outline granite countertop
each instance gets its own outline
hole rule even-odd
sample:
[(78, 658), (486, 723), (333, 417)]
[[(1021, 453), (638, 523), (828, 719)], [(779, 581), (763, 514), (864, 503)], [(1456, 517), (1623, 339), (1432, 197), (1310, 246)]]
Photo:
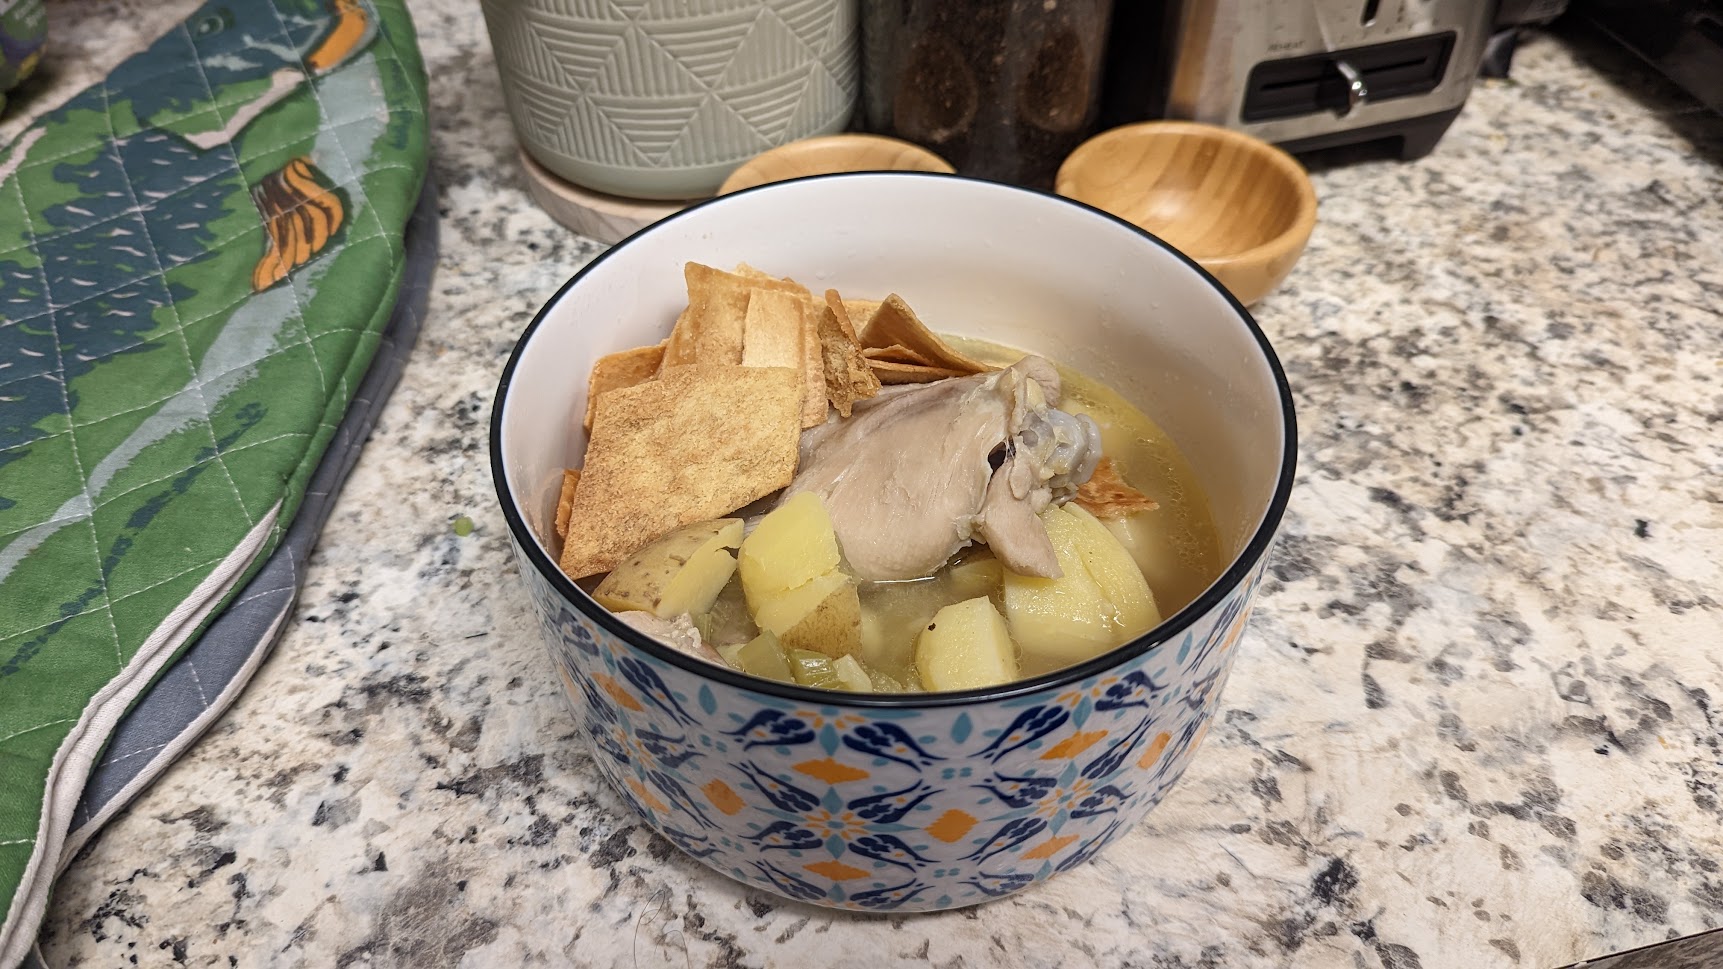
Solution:
[[(1723, 385), (1723, 127), (1621, 53), (1583, 36), (1536, 39), (1520, 52), (1513, 81), (1483, 83), (1434, 155), (1412, 164), (1374, 160), (1318, 170), (1321, 221), (1292, 280), (1257, 309), (1295, 388), (1302, 437), (1297, 489), (1218, 723), (1186, 779), (1147, 821), (1089, 865), (1006, 902), (934, 916), (861, 917), (809, 908), (749, 891), (680, 856), (598, 782), (545, 654), (494, 504), (486, 454), (488, 409), (503, 360), (538, 305), (601, 247), (557, 227), (525, 194), (477, 2), (428, 0), (414, 5), (431, 74), (444, 247), (422, 342), (333, 514), (288, 633), (233, 711), (66, 870), (51, 906), (42, 945), (50, 965), (778, 966), (1545, 967), (1723, 925)], [(68, 94), (191, 10), (190, 1), (69, 0), (49, 5), (55, 46), (47, 83)]]

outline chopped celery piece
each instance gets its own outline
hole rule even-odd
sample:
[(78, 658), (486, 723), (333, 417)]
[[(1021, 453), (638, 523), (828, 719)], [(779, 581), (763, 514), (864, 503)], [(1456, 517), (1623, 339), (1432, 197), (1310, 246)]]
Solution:
[(843, 684), (843, 688), (855, 692), (873, 692), (873, 685), (868, 673), (853, 655), (845, 655), (833, 662), (833, 671)]
[(924, 691), (912, 668), (909, 672), (909, 679), (897, 677), (870, 666), (865, 666), (872, 685), (872, 693), (919, 693)]
[[(710, 645), (715, 643), (714, 626), (711, 614), (707, 612), (690, 613), (690, 620), (700, 635), (701, 642)], [(724, 655), (722, 649), (719, 649), (720, 655)]]
[(720, 654), (735, 668), (755, 676), (780, 682), (793, 682), (792, 672), (777, 638), (768, 630), (747, 643), (719, 648)]
[(844, 689), (845, 685), (834, 670), (832, 659), (826, 655), (808, 650), (792, 649), (787, 652), (786, 658), (794, 680), (799, 685), (828, 689)]

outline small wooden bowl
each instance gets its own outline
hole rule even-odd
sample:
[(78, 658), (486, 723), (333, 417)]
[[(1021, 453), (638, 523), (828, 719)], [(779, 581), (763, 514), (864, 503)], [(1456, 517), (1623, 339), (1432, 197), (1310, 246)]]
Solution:
[(1316, 193), (1304, 169), (1288, 153), (1249, 135), (1210, 125), (1179, 121), (1152, 121), (1114, 128), (1084, 142), (1062, 163), (1056, 178), (1056, 192), (1115, 214), (1164, 239), (1208, 270), (1243, 304), (1253, 305), (1282, 282), (1302, 253), (1316, 221)]
[(838, 134), (797, 140), (759, 154), (736, 169), (721, 185), (717, 194), (721, 195), (763, 184), (806, 176), (847, 172), (886, 171), (909, 171), (951, 174), (955, 168), (937, 155), (912, 143), (882, 136), (862, 134)]

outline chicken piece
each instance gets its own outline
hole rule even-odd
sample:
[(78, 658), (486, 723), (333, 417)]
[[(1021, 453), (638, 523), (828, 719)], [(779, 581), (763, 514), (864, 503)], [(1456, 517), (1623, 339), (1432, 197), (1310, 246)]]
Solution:
[(810, 490), (823, 498), (851, 573), (864, 580), (909, 579), (932, 574), (959, 549), (977, 539), (987, 543), (1006, 568), (1023, 575), (1057, 577), (1061, 574), (1039, 513), (1051, 503), (1067, 501), (1092, 472), (1100, 454), (1099, 431), (1091, 419), (1057, 410), (1061, 383), (1048, 361), (1031, 356), (1004, 370), (923, 384), (886, 387), (873, 399), (857, 402), (852, 416), (809, 429), (802, 436), (799, 471), (783, 497)]
[(721, 656), (709, 645), (704, 642), (690, 615), (684, 613), (670, 620), (662, 619), (646, 611), (631, 610), (616, 613), (617, 618), (643, 633), (683, 653), (720, 665), (725, 665)]

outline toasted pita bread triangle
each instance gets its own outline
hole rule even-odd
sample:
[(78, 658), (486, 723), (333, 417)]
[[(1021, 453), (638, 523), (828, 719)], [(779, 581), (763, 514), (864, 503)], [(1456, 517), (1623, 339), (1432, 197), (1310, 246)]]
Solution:
[(574, 494), (582, 473), (577, 469), (566, 469), (563, 473), (562, 485), (559, 497), (555, 523), (555, 530), (558, 537), (565, 537), (569, 515), (572, 507)]
[(872, 347), (864, 348), (863, 353), (865, 357), (871, 361), (886, 361), (921, 366), (933, 366), (926, 358), (915, 352), (899, 345), (894, 345), (887, 347)]
[(666, 346), (661, 368), (699, 364), (716, 365), (740, 365), (742, 354), (744, 324), (750, 289), (748, 279), (691, 261), (685, 264), (684, 271), (689, 303), (687, 309), (679, 317)]
[(954, 377), (968, 376), (964, 372), (960, 371), (880, 359), (869, 359), (869, 366), (877, 379), (884, 385), (915, 383), (924, 383)]
[(590, 374), (583, 427), (590, 432), (598, 399), (603, 393), (632, 386), (653, 378), (660, 367), (668, 340), (652, 346), (629, 349), (601, 357), (594, 365)]
[(762, 271), (744, 262), (737, 265), (735, 274), (747, 280), (753, 288), (766, 288), (793, 293), (812, 299), (813, 295), (805, 286), (788, 277), (777, 277)]
[(768, 366), (801, 367), (803, 334), (806, 298), (787, 292), (765, 289), (751, 291), (744, 323), (742, 362), (743, 366)]
[(860, 335), (861, 344), (867, 348), (901, 347), (914, 353), (929, 365), (961, 372), (966, 375), (1000, 369), (968, 357), (948, 345), (936, 334), (922, 323), (901, 297), (891, 293), (873, 314)]
[(573, 579), (609, 570), (635, 551), (678, 527), (725, 515), (790, 483), (796, 469), (801, 428), (801, 373), (797, 369), (699, 365), (663, 369), (657, 379), (604, 394), (599, 400), (584, 465), (568, 511), (561, 567)]
[(871, 397), (878, 393), (881, 385), (864, 355), (842, 300), (835, 290), (828, 290), (825, 295), (825, 306), (819, 317), (818, 332), (822, 353), (827, 398), (843, 417), (850, 415), (854, 401)]
[(1099, 518), (1122, 518), (1139, 512), (1159, 509), (1158, 502), (1129, 486), (1119, 473), (1110, 457), (1101, 457), (1090, 479), (1079, 487), (1075, 500), (1077, 504)]

